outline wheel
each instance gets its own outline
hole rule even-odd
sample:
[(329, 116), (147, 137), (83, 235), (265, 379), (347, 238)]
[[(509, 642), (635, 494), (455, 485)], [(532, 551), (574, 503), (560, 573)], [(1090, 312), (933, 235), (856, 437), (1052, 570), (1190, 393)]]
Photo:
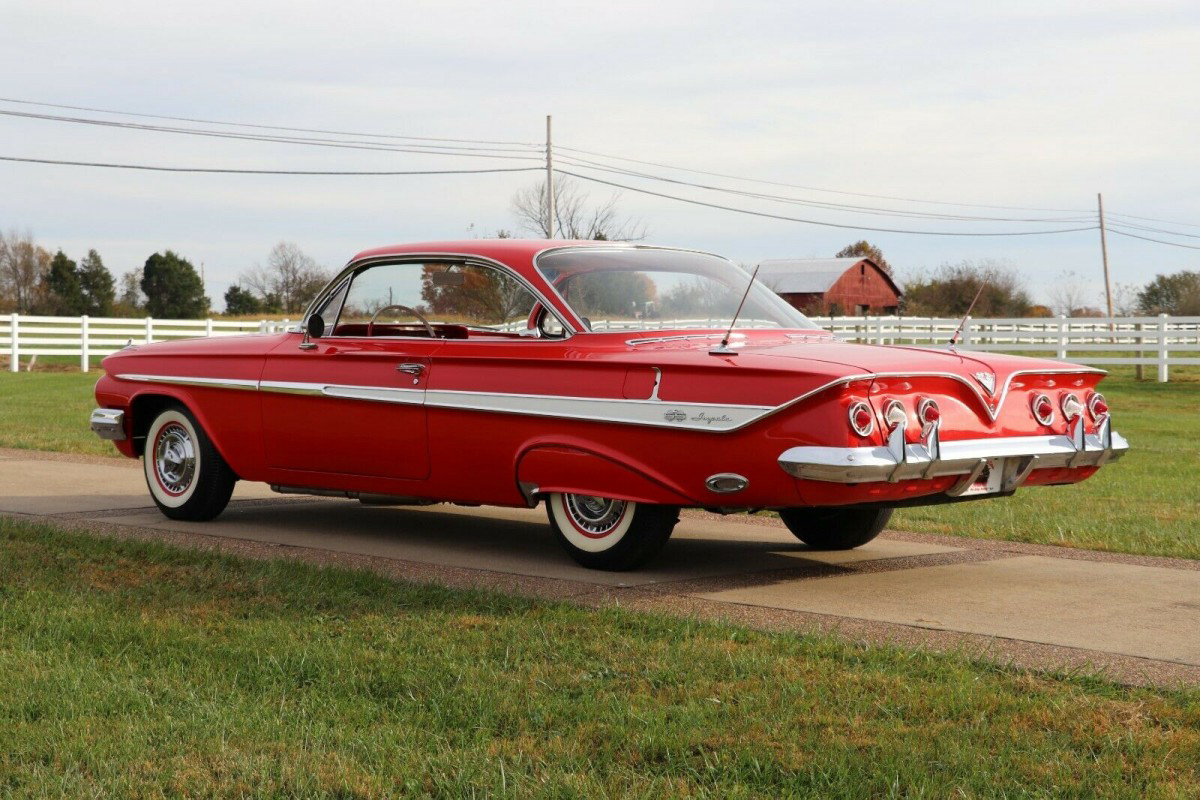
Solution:
[(794, 536), (816, 550), (848, 550), (863, 545), (875, 538), (883, 529), (891, 517), (893, 509), (791, 508), (779, 510), (780, 517)]
[(151, 495), (161, 512), (170, 519), (200, 521), (212, 519), (223, 511), (229, 500), (237, 478), (214, 447), (210, 439), (188, 411), (181, 406), (168, 406), (156, 416), (148, 431), (143, 459), (144, 472)]
[(552, 493), (547, 500), (547, 511), (551, 527), (560, 543), (579, 564), (588, 568), (613, 571), (630, 570), (642, 565), (659, 553), (668, 540), (679, 517), (679, 507), (641, 504), (635, 502), (575, 494)]

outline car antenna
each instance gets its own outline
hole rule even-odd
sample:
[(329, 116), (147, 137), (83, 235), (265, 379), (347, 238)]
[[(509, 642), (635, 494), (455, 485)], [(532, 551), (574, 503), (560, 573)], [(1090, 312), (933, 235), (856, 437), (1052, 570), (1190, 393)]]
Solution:
[(756, 265), (741, 299), (738, 305), (730, 325), (720, 344), (709, 351), (709, 355), (737, 355), (737, 352), (728, 346), (729, 341), (734, 327), (750, 291), (762, 262)]
[(957, 328), (951, 337), (949, 343), (949, 349), (953, 350), (957, 343), (959, 337), (973, 309), (988, 281), (985, 277), (981, 282), (981, 284)]

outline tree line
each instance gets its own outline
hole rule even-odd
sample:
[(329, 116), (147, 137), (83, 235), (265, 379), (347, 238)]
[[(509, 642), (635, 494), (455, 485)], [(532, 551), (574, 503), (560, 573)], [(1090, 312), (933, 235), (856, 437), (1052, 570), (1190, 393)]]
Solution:
[[(130, 317), (149, 316), (170, 319), (197, 319), (209, 316), (211, 304), (198, 271), (188, 259), (170, 249), (151, 254), (141, 267), (128, 271), (116, 280), (95, 248), (77, 261), (60, 249), (53, 253), (37, 244), (30, 232), (0, 233), (0, 312), (55, 316)], [(281, 242), (272, 250), (265, 265), (247, 269), (225, 294), (226, 314), (300, 313), (328, 279), (329, 273), (291, 242)]]

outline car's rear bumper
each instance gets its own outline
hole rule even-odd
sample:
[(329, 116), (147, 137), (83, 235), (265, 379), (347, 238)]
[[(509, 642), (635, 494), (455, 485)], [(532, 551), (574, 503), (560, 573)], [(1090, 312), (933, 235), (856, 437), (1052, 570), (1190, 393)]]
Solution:
[(1068, 434), (940, 441), (936, 428), (917, 443), (905, 443), (902, 428), (892, 434), (887, 445), (867, 447), (834, 447), (804, 446), (790, 448), (779, 457), (779, 464), (785, 472), (802, 479), (848, 484), (927, 479), (949, 476), (963, 476), (947, 493), (953, 496), (966, 491), (991, 464), (1003, 464), (1002, 492), (1014, 491), (1035, 469), (1097, 467), (1124, 454), (1130, 445), (1121, 435), (1111, 430), (1110, 420), (1104, 419), (1095, 433), (1085, 433), (1079, 420)]

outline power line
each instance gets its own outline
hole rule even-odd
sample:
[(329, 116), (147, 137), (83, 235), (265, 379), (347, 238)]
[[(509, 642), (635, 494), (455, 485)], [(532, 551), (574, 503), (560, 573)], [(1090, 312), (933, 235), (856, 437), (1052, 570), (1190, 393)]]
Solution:
[(690, 204), (754, 216), (837, 228), (878, 232), (946, 236), (966, 236), (977, 237), (1043, 235), (1067, 233), (1094, 230), (1099, 226), (1094, 225), (1078, 228), (1041, 231), (1003, 232), (971, 232), (923, 231), (883, 228), (837, 223), (760, 212), (676, 196), (626, 185), (565, 170), (557, 170), (562, 174), (584, 180), (634, 192)]
[(445, 138), (339, 131), (213, 120), (153, 114), (31, 101), (11, 98), (0, 98), (0, 102), (70, 110), (94, 112), (145, 118), (259, 129), (322, 134), (405, 140), (473, 144), (511, 145), (535, 148), (542, 146), (536, 143)]
[(290, 170), (241, 169), (227, 168), (177, 167), (98, 162), (91, 162), (0, 156), (0, 161), (103, 168), (183, 173), (241, 174), (316, 176), (392, 176), (415, 175), (478, 174), (542, 171), (540, 167), (522, 167), (443, 170), (379, 171)]
[(582, 168), (665, 182), (678, 185), (732, 194), (744, 197), (844, 212), (896, 217), (953, 221), (1020, 222), (1041, 223), (1089, 222), (1096, 218), (1094, 214), (1083, 217), (1027, 218), (949, 214), (809, 200), (800, 198), (734, 189), (687, 181), (641, 172), (603, 166), (593, 161), (575, 158), (562, 158), (559, 162)]
[(1196, 238), (1200, 239), (1200, 234), (1194, 234), (1158, 228), (1126, 222), (1110, 222), (1109, 226), (1115, 226), (1124, 227), (1133, 230), (1137, 230), (1190, 238)]
[(1166, 224), (1181, 225), (1188, 227), (1200, 227), (1199, 223), (1191, 223), (1140, 216), (1115, 213), (1110, 212), (1109, 217), (1120, 217), (1130, 219), (1162, 223)]
[(473, 152), (474, 150), (491, 148), (451, 148), (447, 146), (421, 145), (394, 145), (358, 142), (351, 140), (319, 139), (303, 137), (286, 137), (201, 129), (179, 128), (124, 122), (0, 110), (0, 116), (6, 116), (116, 128), (227, 139), (316, 146), (361, 150), (502, 159), (541, 161), (537, 155), (510, 155), (510, 153), (522, 151), (505, 150), (494, 152)]
[(1026, 211), (1041, 211), (1059, 213), (1090, 213), (1091, 209), (1075, 209), (1024, 207), (940, 201), (836, 190), (789, 183), (716, 172), (700, 170), (657, 162), (647, 161), (606, 154), (582, 149), (560, 146), (556, 149), (609, 159), (717, 177), (721, 177), (749, 182), (819, 192), (861, 197), (936, 205)]
[(1200, 250), (1200, 246), (1161, 240), (1142, 236), (1118, 230), (1109, 229), (1113, 233), (1119, 235), (1155, 243), (1189, 249)]

